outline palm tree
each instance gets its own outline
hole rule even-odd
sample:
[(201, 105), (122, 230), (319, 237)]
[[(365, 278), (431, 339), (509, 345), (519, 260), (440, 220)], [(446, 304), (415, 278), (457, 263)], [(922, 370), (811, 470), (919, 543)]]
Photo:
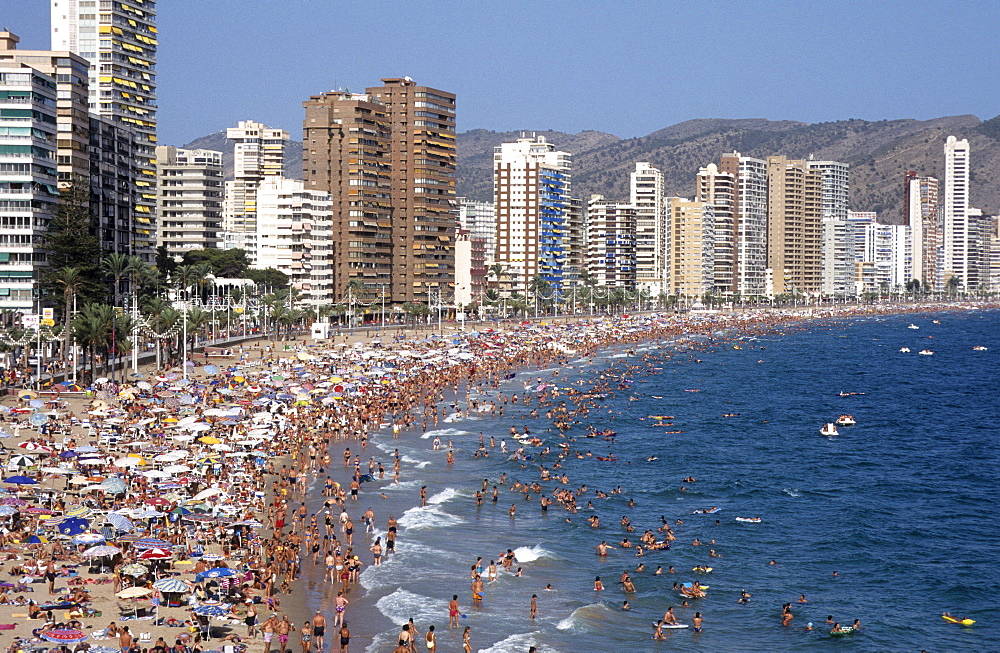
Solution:
[(351, 314), (349, 317), (349, 325), (353, 326), (355, 321), (354, 316), (353, 304), (357, 300), (359, 295), (363, 295), (365, 288), (363, 280), (357, 277), (353, 277), (348, 282), (346, 288), (346, 292), (351, 309)]
[(538, 316), (539, 296), (549, 292), (551, 288), (551, 284), (539, 274), (535, 274), (530, 282), (528, 288), (529, 292), (533, 293), (534, 299), (535, 313), (536, 317)]
[[(63, 315), (64, 333), (69, 333), (72, 314), (72, 309), (75, 297), (86, 284), (86, 280), (79, 268), (71, 267), (65, 267), (55, 271), (52, 281), (63, 289), (64, 309)], [(69, 346), (70, 338), (64, 338), (61, 349), (61, 357), (65, 362)]]
[(114, 252), (101, 260), (101, 266), (107, 274), (113, 277), (114, 282), (113, 289), (113, 302), (115, 306), (120, 306), (121, 288), (121, 279), (129, 273), (131, 262), (129, 256), (122, 253)]
[(496, 282), (498, 289), (502, 278), (510, 276), (508, 271), (502, 263), (496, 262), (487, 269), (487, 277), (492, 276)]
[(201, 270), (196, 265), (181, 265), (176, 268), (173, 277), (174, 285), (180, 290), (185, 291), (185, 300), (189, 299), (190, 289), (194, 286), (198, 285), (201, 279)]

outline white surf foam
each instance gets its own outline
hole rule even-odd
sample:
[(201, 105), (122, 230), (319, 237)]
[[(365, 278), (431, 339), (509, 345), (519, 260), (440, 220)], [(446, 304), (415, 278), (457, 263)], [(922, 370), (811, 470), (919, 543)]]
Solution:
[(559, 621), (556, 627), (560, 630), (569, 630), (573, 631), (592, 630), (601, 627), (605, 627), (612, 614), (610, 609), (602, 603), (595, 603), (582, 606), (576, 609), (567, 617)]
[(453, 498), (460, 496), (460, 492), (454, 488), (448, 487), (443, 490), (431, 496), (428, 500), (428, 504), (435, 505), (439, 505)]
[(544, 548), (539, 545), (528, 547), (524, 546), (515, 548), (513, 551), (519, 563), (525, 563), (537, 561), (541, 558), (549, 558), (554, 557), (553, 553)]
[(398, 525), (404, 528), (417, 530), (453, 526), (464, 523), (463, 519), (439, 509), (436, 505), (430, 505), (423, 507), (416, 507), (408, 509), (398, 520)]
[(447, 619), (447, 602), (411, 592), (399, 588), (393, 592), (382, 597), (376, 602), (376, 606), (383, 615), (397, 625), (404, 625), (412, 617), (418, 623), (439, 622), (443, 619)]
[(440, 437), (444, 440), (450, 437), (455, 437), (473, 434), (469, 431), (452, 428), (445, 428), (443, 429), (437, 429), (429, 431), (421, 435), (421, 439), (431, 439), (435, 437)]
[(541, 633), (541, 631), (534, 631), (536, 632), (520, 633), (511, 635), (502, 640), (498, 641), (488, 648), (480, 649), (479, 653), (522, 653), (534, 645), (539, 653), (556, 653), (555, 649), (540, 644), (537, 638)]

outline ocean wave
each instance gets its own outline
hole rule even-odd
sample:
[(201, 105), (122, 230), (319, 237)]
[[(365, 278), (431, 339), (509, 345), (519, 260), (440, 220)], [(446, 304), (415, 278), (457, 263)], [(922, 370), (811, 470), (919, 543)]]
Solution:
[(578, 607), (567, 617), (559, 621), (556, 626), (560, 630), (568, 630), (576, 632), (583, 631), (590, 631), (606, 627), (613, 613), (604, 603), (594, 603)]
[(455, 437), (467, 435), (472, 435), (472, 432), (453, 428), (446, 428), (442, 429), (437, 429), (425, 432), (421, 436), (422, 439), (431, 439), (435, 437), (441, 437), (442, 439), (446, 439), (450, 437)]
[(425, 461), (415, 464), (415, 468), (422, 469), (430, 465), (432, 461)]
[(526, 633), (519, 633), (511, 635), (502, 640), (498, 641), (488, 648), (480, 649), (480, 653), (522, 653), (531, 647), (535, 647), (538, 653), (555, 653), (555, 649), (540, 644), (537, 637), (542, 631), (535, 631)]
[(466, 522), (462, 518), (448, 513), (433, 505), (410, 508), (398, 519), (399, 527), (415, 530), (454, 526)]
[(407, 481), (403, 481), (399, 483), (391, 483), (380, 489), (384, 492), (407, 490), (411, 490), (419, 488), (423, 483), (419, 480), (411, 480)]
[(428, 504), (433, 505), (439, 505), (453, 498), (460, 496), (460, 492), (454, 488), (446, 487), (445, 489), (431, 496), (428, 500)]
[(525, 546), (515, 548), (513, 551), (518, 562), (523, 563), (533, 562), (543, 558), (551, 558), (555, 557), (553, 553), (539, 545), (529, 547)]
[(797, 498), (801, 497), (800, 491), (796, 488), (783, 488), (782, 492), (793, 498)]
[(376, 607), (384, 616), (397, 625), (406, 624), (411, 616), (417, 622), (430, 622), (446, 620), (448, 615), (447, 602), (398, 588), (393, 592), (380, 598), (376, 603)]

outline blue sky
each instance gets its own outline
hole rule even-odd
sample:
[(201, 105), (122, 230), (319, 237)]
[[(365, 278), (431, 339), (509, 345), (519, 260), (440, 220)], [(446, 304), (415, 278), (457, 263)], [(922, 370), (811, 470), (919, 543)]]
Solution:
[[(418, 82), (458, 93), (458, 129), (550, 129), (573, 132), (591, 128), (631, 138), (692, 118), (761, 118), (818, 122), (854, 118), (873, 120), (975, 114), (984, 120), (1000, 113), (1000, 88), (994, 83), (1000, 60), (995, 31), (1000, 22), (1000, 2), (744, 1), (626, 1), (354, 0), (162, 0), (158, 4), (160, 41), (158, 63), (160, 143), (178, 145), (250, 118), (301, 135), (302, 101), (312, 94), (343, 87), (359, 91), (385, 77), (411, 76)], [(0, 24), (20, 35), (22, 48), (49, 48), (49, 0), (0, 0)]]

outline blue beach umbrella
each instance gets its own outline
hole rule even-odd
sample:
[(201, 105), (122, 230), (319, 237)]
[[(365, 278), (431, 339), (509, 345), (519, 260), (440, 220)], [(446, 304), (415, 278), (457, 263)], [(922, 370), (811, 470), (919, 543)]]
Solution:
[(107, 514), (107, 521), (111, 523), (112, 526), (119, 531), (130, 532), (135, 529), (134, 524), (127, 518), (123, 515), (112, 513)]
[(80, 517), (71, 517), (63, 521), (58, 525), (57, 529), (61, 534), (68, 535), (78, 535), (86, 531), (89, 527), (89, 523), (87, 520)]
[(21, 475), (14, 475), (2, 480), (5, 483), (20, 485), (34, 485), (39, 483), (35, 479)]

